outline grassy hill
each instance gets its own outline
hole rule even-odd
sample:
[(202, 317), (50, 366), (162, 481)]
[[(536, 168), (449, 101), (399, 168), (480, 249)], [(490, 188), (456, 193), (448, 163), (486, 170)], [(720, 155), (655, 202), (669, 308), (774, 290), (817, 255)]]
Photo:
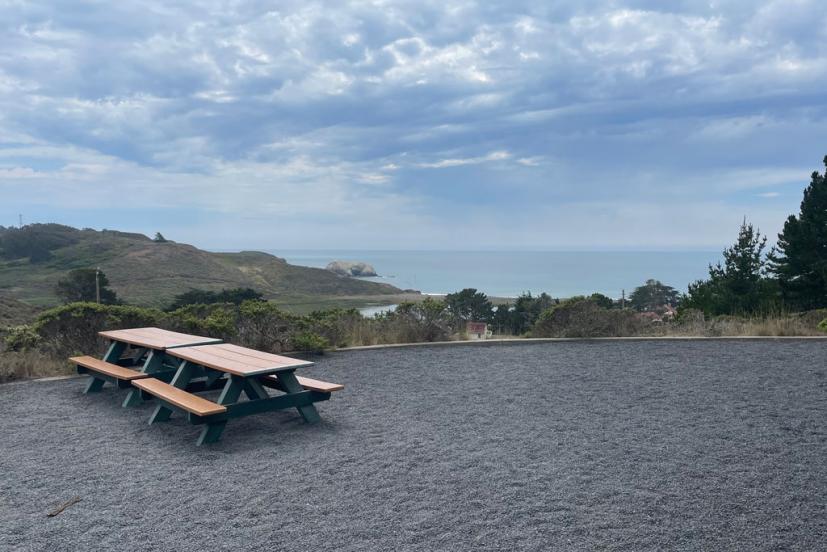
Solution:
[(38, 309), (32, 305), (7, 297), (0, 295), (0, 329), (9, 326), (20, 324), (26, 324), (32, 322), (37, 315)]
[(156, 242), (144, 235), (105, 230), (78, 229), (54, 224), (37, 224), (18, 229), (0, 227), (0, 295), (38, 306), (50, 306), (59, 302), (53, 291), (56, 282), (70, 270), (77, 268), (92, 268), (99, 266), (109, 279), (110, 285), (124, 301), (138, 305), (165, 306), (175, 295), (194, 289), (218, 291), (225, 288), (250, 287), (276, 302), (329, 304), (337, 298), (351, 301), (356, 297), (392, 296), (403, 292), (393, 286), (337, 276), (325, 270), (291, 265), (281, 258), (261, 252), (215, 253), (204, 251), (190, 245), (172, 242)]

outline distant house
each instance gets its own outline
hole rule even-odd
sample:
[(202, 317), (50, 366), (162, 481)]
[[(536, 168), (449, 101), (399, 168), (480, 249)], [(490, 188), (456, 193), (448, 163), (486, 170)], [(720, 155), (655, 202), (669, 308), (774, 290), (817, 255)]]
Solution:
[(469, 339), (476, 340), (488, 339), (492, 336), (493, 332), (488, 329), (488, 325), (483, 322), (472, 322), (468, 321), (466, 325), (466, 333)]
[(663, 322), (662, 317), (658, 313), (651, 311), (646, 312), (638, 313), (638, 318), (644, 321), (654, 324), (659, 324)]

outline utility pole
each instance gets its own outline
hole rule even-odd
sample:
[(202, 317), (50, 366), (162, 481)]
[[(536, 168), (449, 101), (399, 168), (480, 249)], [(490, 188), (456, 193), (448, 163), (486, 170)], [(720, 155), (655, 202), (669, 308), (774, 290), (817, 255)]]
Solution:
[(99, 305), (101, 301), (100, 298), (100, 281), (99, 283), (100, 268), (96, 267), (95, 277), (96, 295), (96, 301)]
[(626, 303), (625, 296), (625, 289), (622, 290), (621, 308), (624, 309), (625, 309), (625, 301)]

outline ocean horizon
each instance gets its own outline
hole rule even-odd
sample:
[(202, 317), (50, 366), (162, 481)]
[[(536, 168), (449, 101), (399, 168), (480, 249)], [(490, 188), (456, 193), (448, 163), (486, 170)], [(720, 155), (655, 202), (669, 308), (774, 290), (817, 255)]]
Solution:
[(390, 284), (403, 289), (414, 289), (426, 294), (442, 295), (466, 288), (474, 288), (493, 297), (515, 297), (525, 292), (536, 294), (544, 292), (556, 297), (567, 297), (598, 292), (613, 298), (619, 298), (652, 277), (684, 293), (689, 283), (708, 276), (708, 265), (722, 259), (720, 251), (445, 251), (369, 250), (272, 250), (268, 252), (286, 259), (290, 264), (320, 268), (335, 260), (362, 261), (372, 265), (379, 276), (362, 279)]

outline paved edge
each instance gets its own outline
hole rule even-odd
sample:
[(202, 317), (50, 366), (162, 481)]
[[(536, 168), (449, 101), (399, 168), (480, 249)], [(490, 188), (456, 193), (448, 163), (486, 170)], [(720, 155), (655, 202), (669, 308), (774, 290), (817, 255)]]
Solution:
[[(522, 338), (425, 342), (374, 345), (339, 348), (328, 352), (332, 353), (400, 348), (464, 346), (512, 345), (563, 342), (616, 341), (696, 341), (707, 340), (711, 341), (732, 340), (823, 340), (827, 341), (827, 335), (823, 336), (671, 336), (613, 337), (579, 338)], [(85, 373), (61, 376), (53, 376), (7, 382), (0, 385), (16, 385), (34, 382), (47, 382), (89, 377)]]
[(615, 337), (571, 338), (518, 338), (452, 341), (424, 342), (359, 346), (334, 349), (333, 352), (341, 352), (391, 348), (434, 346), (490, 345), (565, 342), (614, 341), (673, 341), (702, 340), (718, 341), (723, 340), (827, 340), (827, 335), (822, 336), (649, 336)]

